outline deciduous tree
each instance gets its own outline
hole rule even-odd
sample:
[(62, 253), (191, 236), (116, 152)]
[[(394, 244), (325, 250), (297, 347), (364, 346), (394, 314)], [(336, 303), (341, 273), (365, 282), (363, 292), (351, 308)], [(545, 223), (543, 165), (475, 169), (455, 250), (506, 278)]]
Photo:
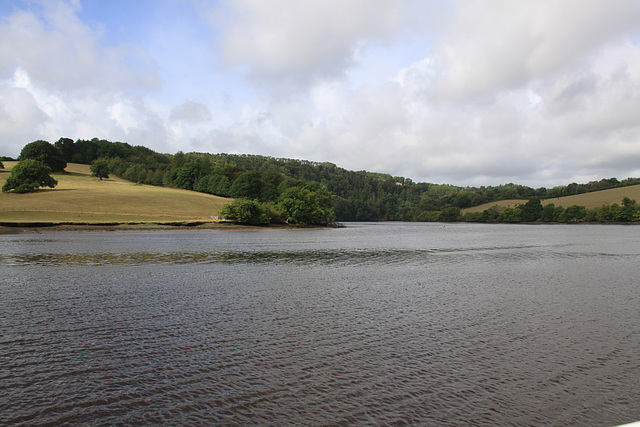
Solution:
[(13, 168), (9, 177), (6, 181), (2, 188), (2, 192), (7, 192), (12, 191), (16, 193), (23, 193), (32, 192), (41, 187), (47, 186), (52, 188), (57, 185), (57, 180), (50, 176), (51, 170), (48, 166), (39, 161), (31, 159), (27, 159), (18, 162)]
[(42, 162), (54, 172), (63, 172), (67, 165), (67, 163), (62, 152), (57, 147), (46, 141), (42, 140), (38, 140), (24, 146), (18, 159), (19, 160), (33, 159)]
[(91, 176), (99, 178), (101, 181), (104, 178), (109, 178), (109, 165), (107, 161), (103, 159), (95, 160), (90, 167), (91, 172)]

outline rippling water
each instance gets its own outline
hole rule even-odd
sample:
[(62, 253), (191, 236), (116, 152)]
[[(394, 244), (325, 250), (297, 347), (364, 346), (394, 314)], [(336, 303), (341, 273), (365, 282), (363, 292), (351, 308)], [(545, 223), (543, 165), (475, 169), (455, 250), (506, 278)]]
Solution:
[(577, 425), (613, 425), (640, 420), (640, 299), (639, 294), (640, 228), (629, 226), (544, 226), (397, 224), (353, 224), (338, 230), (268, 230), (238, 233), (213, 231), (48, 233), (0, 236), (0, 423), (45, 424), (268, 424)]

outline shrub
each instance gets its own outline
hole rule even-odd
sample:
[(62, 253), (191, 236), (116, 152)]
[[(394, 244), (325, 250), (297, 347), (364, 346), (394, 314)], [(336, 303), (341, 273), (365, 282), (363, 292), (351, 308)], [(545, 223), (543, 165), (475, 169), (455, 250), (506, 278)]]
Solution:
[(258, 225), (267, 224), (270, 222), (270, 218), (258, 202), (252, 200), (236, 199), (232, 203), (223, 205), (219, 211), (219, 215), (225, 218), (241, 224)]

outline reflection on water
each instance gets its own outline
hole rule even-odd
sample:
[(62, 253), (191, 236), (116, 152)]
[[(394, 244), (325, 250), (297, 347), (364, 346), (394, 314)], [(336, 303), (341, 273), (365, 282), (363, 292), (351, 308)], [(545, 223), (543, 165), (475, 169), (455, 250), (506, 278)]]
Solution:
[(460, 262), (465, 252), (473, 252), (472, 257), (485, 256), (491, 257), (493, 251), (508, 251), (522, 247), (455, 249), (451, 248), (437, 249), (403, 249), (311, 250), (285, 251), (210, 252), (165, 252), (107, 253), (72, 253), (68, 254), (52, 253), (43, 253), (37, 254), (23, 253), (6, 256), (0, 255), (0, 261), (7, 265), (109, 265), (186, 264), (215, 263), (237, 263), (241, 264), (272, 263), (317, 264), (351, 266), (355, 265), (384, 263), (391, 264), (402, 263), (447, 262), (442, 259), (435, 260), (434, 257), (454, 254), (459, 255), (455, 262)]
[(253, 233), (190, 232), (154, 233), (92, 233), (0, 236), (0, 423), (49, 424), (67, 423), (106, 424), (254, 424), (613, 425), (640, 419), (638, 314), (637, 271), (640, 250), (631, 227), (504, 226), (405, 224), (356, 224), (337, 230), (264, 231)]

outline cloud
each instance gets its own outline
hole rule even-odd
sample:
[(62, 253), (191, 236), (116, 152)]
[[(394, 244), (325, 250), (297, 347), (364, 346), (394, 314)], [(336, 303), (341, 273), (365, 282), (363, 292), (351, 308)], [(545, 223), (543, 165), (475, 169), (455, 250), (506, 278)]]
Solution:
[(233, 2), (224, 10), (226, 23), (223, 27), (222, 52), (223, 62), (229, 66), (248, 66), (250, 76), (255, 82), (288, 91), (304, 89), (316, 82), (343, 77), (346, 70), (354, 64), (359, 50), (366, 48), (366, 42), (377, 39), (385, 39), (393, 36), (398, 27), (402, 25), (400, 3), (388, 0), (353, 0), (346, 2), (338, 0), (317, 1), (309, 0), (298, 1), (278, 0), (267, 2), (256, 0), (238, 0)]
[(542, 78), (567, 67), (580, 66), (580, 60), (593, 53), (595, 49), (638, 30), (637, 23), (640, 19), (640, 8), (638, 2), (633, 0), (621, 0), (613, 3), (596, 0), (570, 0), (559, 2), (552, 0), (542, 0), (534, 2), (512, 2), (497, 0), (479, 2), (460, 0), (456, 2), (455, 19), (440, 40), (436, 50), (443, 67), (436, 89), (437, 94), (446, 98), (460, 98), (486, 95), (502, 88), (516, 87), (536, 78)]
[(104, 90), (121, 90), (125, 88), (142, 87), (149, 89), (157, 88), (159, 84), (152, 61), (139, 49), (124, 45), (116, 46), (102, 45), (98, 34), (78, 19), (76, 14), (80, 5), (76, 3), (69, 3), (61, 1), (44, 2), (41, 10), (31, 11), (17, 10), (0, 24), (0, 70), (4, 74), (10, 73), (18, 67), (28, 74), (35, 84), (66, 92), (85, 90), (95, 91)]
[(420, 181), (470, 185), (494, 185), (511, 182), (535, 186), (550, 186), (614, 176), (622, 178), (638, 173), (640, 127), (635, 114), (640, 110), (640, 15), (637, 1), (621, 0), (608, 4), (594, 0), (521, 2), (456, 0), (439, 2), (368, 0), (338, 2), (232, 0), (213, 4), (202, 2), (167, 3), (126, 22), (100, 8), (100, 14), (90, 17), (80, 1), (30, 3), (6, 12), (0, 21), (0, 141), (3, 155), (17, 155), (24, 144), (36, 139), (97, 137), (147, 146), (160, 152), (193, 151), (244, 153), (332, 162), (347, 169), (383, 172)]
[(212, 117), (209, 109), (206, 105), (192, 101), (188, 101), (174, 108), (173, 108), (169, 116), (169, 121), (174, 122), (179, 122), (196, 123), (210, 121)]

